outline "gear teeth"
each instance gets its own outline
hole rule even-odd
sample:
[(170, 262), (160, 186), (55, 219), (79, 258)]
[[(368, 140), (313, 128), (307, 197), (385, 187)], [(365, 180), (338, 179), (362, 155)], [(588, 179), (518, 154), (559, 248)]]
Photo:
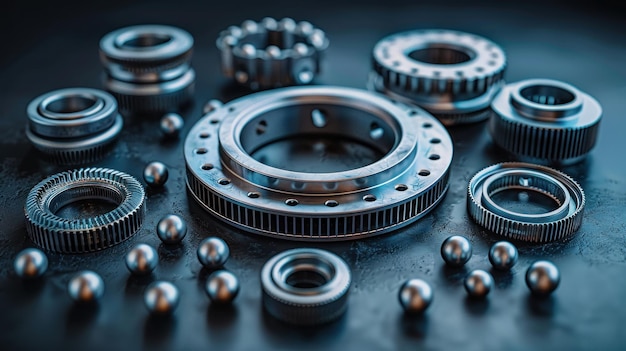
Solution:
[(193, 96), (195, 89), (195, 82), (193, 82), (183, 89), (175, 91), (170, 93), (157, 95), (143, 95), (145, 96), (132, 95), (120, 93), (110, 90), (109, 91), (117, 100), (121, 110), (126, 111), (130, 111), (138, 113), (143, 113), (160, 112), (178, 108), (190, 102)]

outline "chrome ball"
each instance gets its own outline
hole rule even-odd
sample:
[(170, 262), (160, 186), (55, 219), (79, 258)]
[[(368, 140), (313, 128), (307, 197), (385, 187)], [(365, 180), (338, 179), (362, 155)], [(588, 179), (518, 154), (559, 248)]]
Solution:
[(512, 244), (506, 241), (501, 241), (492, 245), (489, 252), (489, 260), (494, 268), (500, 270), (509, 270), (517, 263), (518, 257), (518, 252), (516, 247)]
[(179, 303), (180, 297), (179, 291), (177, 287), (171, 283), (166, 281), (157, 281), (150, 284), (146, 289), (144, 296), (144, 302), (147, 308), (152, 314), (163, 315), (171, 314), (175, 310)]
[(178, 114), (174, 113), (167, 113), (161, 118), (160, 123), (160, 129), (164, 136), (168, 138), (174, 138), (178, 137), (184, 125), (184, 121), (182, 117)]
[(238, 278), (230, 272), (225, 270), (221, 270), (212, 273), (207, 279), (206, 288), (206, 292), (213, 303), (226, 304), (230, 303), (235, 299), (239, 292), (240, 287)]
[(560, 282), (560, 273), (557, 267), (550, 261), (541, 260), (533, 263), (528, 269), (526, 275), (526, 283), (533, 294), (546, 296), (551, 294), (558, 286)]
[(200, 244), (197, 250), (197, 256), (201, 264), (205, 267), (209, 269), (213, 269), (221, 267), (228, 260), (229, 256), (229, 248), (227, 244), (222, 239), (215, 237), (210, 237), (203, 240)]
[(161, 187), (165, 184), (167, 180), (169, 175), (167, 166), (160, 162), (155, 161), (150, 163), (144, 168), (143, 177), (146, 183), (151, 187)]
[(493, 286), (494, 282), (493, 277), (487, 272), (483, 270), (472, 270), (467, 276), (464, 281), (464, 286), (469, 296), (475, 298), (483, 298), (487, 296), (491, 290)]
[(75, 302), (84, 303), (88, 303), (95, 302), (103, 296), (104, 292), (104, 283), (101, 277), (95, 272), (85, 270), (87, 271), (82, 271), (75, 275), (68, 283), (68, 292), (70, 296)]
[(132, 274), (139, 275), (145, 275), (150, 273), (156, 268), (158, 261), (158, 255), (155, 249), (149, 245), (145, 244), (139, 244), (134, 247), (126, 256), (125, 262), (127, 267)]
[(471, 258), (472, 254), (472, 245), (465, 237), (456, 235), (447, 238), (443, 243), (441, 247), (441, 255), (444, 260), (449, 266), (456, 267), (461, 267)]
[(20, 278), (31, 279), (41, 277), (46, 271), (48, 267), (48, 260), (46, 255), (41, 250), (34, 248), (27, 248), (18, 253), (14, 261), (14, 268), (15, 272)]
[(157, 227), (157, 234), (159, 238), (163, 243), (168, 244), (175, 244), (180, 243), (182, 239), (186, 236), (187, 232), (187, 228), (186, 224), (182, 218), (175, 214), (171, 214), (164, 217), (158, 222)]
[(207, 114), (212, 112), (218, 109), (223, 105), (221, 101), (214, 99), (210, 100), (203, 106), (203, 114)]
[(433, 299), (433, 292), (431, 286), (423, 280), (419, 279), (409, 279), (401, 287), (398, 295), (399, 301), (406, 313), (423, 313), (429, 306)]

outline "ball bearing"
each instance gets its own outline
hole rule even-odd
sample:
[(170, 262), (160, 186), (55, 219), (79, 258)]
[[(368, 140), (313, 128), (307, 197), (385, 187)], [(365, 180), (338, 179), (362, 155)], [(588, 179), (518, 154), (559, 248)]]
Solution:
[(368, 85), (371, 89), (382, 92), (397, 100), (415, 104), (429, 111), (445, 125), (451, 125), (476, 122), (487, 119), (490, 113), (489, 107), (492, 99), (502, 86), (506, 63), (506, 55), (500, 46), (485, 38), (472, 34), (450, 30), (415, 30), (397, 33), (384, 38), (377, 43), (373, 50), (373, 68)]
[(104, 282), (100, 276), (100, 275), (92, 271), (85, 270), (78, 273), (72, 277), (68, 284), (67, 290), (70, 297), (74, 302), (83, 304), (94, 303), (101, 299), (104, 294), (105, 287)]
[(432, 303), (434, 295), (433, 290), (427, 282), (421, 279), (409, 279), (403, 283), (398, 292), (398, 299), (406, 314), (419, 314), (424, 312)]

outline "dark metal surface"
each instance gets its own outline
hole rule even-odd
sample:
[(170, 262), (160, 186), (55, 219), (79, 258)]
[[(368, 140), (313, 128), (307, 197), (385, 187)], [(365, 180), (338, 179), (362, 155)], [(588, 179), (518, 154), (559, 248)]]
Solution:
[[(623, 37), (626, 22), (623, 8), (576, 8), (570, 3), (525, 2), (520, 7), (499, 2), (466, 4), (374, 2), (358, 5), (323, 0), (315, 2), (243, 3), (239, 2), (191, 4), (185, 1), (140, 3), (110, 1), (78, 2), (10, 5), (2, 24), (8, 37), (0, 63), (0, 254), (0, 344), (2, 349), (128, 349), (151, 348), (176, 349), (419, 349), (623, 349), (626, 344), (626, 310), (623, 300), (626, 295), (626, 183), (624, 97), (626, 93), (626, 48)], [(584, 163), (561, 169), (582, 183), (588, 201), (582, 226), (572, 240), (542, 245), (519, 244), (520, 261), (509, 273), (492, 272), (496, 285), (486, 301), (467, 300), (462, 278), (472, 269), (489, 269), (488, 247), (499, 238), (477, 227), (466, 214), (466, 187), (471, 176), (485, 166), (511, 159), (494, 148), (483, 123), (451, 130), (455, 149), (449, 193), (439, 207), (416, 224), (391, 234), (360, 241), (312, 245), (338, 253), (352, 268), (353, 284), (347, 313), (334, 323), (317, 328), (297, 328), (276, 321), (262, 311), (259, 275), (261, 265), (275, 253), (304, 244), (252, 236), (221, 224), (189, 199), (184, 182), (183, 140), (162, 142), (158, 118), (129, 119), (111, 155), (93, 166), (116, 168), (140, 178), (145, 163), (157, 159), (170, 166), (170, 179), (163, 190), (148, 189), (148, 212), (144, 226), (132, 239), (106, 251), (82, 255), (49, 254), (50, 266), (41, 283), (22, 283), (12, 271), (12, 260), (23, 247), (33, 246), (26, 236), (22, 207), (29, 189), (47, 176), (65, 169), (42, 160), (25, 138), (26, 105), (35, 96), (54, 89), (73, 86), (99, 87), (101, 69), (97, 53), (100, 36), (116, 28), (137, 23), (166, 23), (184, 28), (195, 36), (194, 64), (198, 79), (194, 106), (183, 113), (186, 121), (183, 136), (200, 116), (201, 105), (210, 98), (230, 99), (243, 94), (221, 77), (215, 40), (220, 30), (248, 18), (260, 19), (265, 16), (307, 19), (325, 30), (331, 42), (318, 82), (364, 88), (370, 65), (370, 52), (377, 40), (393, 32), (415, 28), (452, 28), (485, 36), (504, 46), (509, 58), (508, 82), (535, 77), (553, 78), (572, 83), (598, 99), (605, 111), (597, 146)], [(225, 267), (238, 275), (242, 288), (232, 308), (212, 307), (203, 289), (207, 274), (196, 258), (195, 248), (208, 235), (220, 236), (230, 244), (231, 256)], [(181, 290), (180, 306), (171, 319), (150, 318), (141, 298), (144, 288), (154, 279), (170, 280)], [(74, 307), (65, 289), (74, 272), (88, 268), (101, 274), (107, 288), (98, 308)], [(422, 318), (405, 318), (396, 296), (402, 281), (412, 277), (427, 279), (434, 289), (434, 302)], [(524, 282), (525, 270), (533, 260), (550, 258), (561, 270), (561, 284), (550, 299), (532, 299)], [(151, 278), (132, 278), (124, 266), (124, 255), (140, 241), (156, 246), (161, 260)], [(451, 234), (465, 234), (474, 245), (473, 256), (464, 270), (446, 269), (438, 251), (443, 240)], [(170, 212), (182, 215), (191, 230), (181, 246), (163, 247), (154, 232), (158, 219)]]

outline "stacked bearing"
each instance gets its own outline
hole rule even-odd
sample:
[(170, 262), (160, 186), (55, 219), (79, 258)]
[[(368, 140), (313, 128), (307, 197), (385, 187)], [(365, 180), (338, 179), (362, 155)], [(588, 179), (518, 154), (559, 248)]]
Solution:
[(174, 111), (189, 101), (193, 93), (195, 80), (195, 72), (191, 67), (192, 50), (194, 41), (192, 36), (187, 32), (181, 29), (169, 26), (159, 25), (138, 25), (117, 30), (105, 35), (100, 42), (100, 58), (105, 70), (104, 87), (115, 96), (123, 110), (136, 113)]
[(384, 38), (377, 43), (373, 51), (373, 71), (370, 77), (369, 88), (382, 92), (394, 99), (415, 104), (429, 111), (445, 125), (450, 125), (477, 122), (489, 118), (489, 107), (492, 99), (502, 86), (506, 63), (505, 53), (498, 45), (488, 39), (471, 34), (449, 30), (416, 30), (393, 34)]
[(292, 18), (285, 18), (279, 21), (272, 18), (266, 18), (259, 22), (255, 22), (250, 20), (244, 21), (240, 27), (232, 26), (222, 32), (217, 40), (217, 46), (221, 53), (222, 71), (228, 77), (234, 78), (237, 82), (254, 90), (304, 84), (309, 84), (320, 71), (320, 57), (328, 46), (329, 42), (323, 31), (314, 27), (310, 22), (302, 22), (296, 23)]
[(40, 151), (52, 157), (53, 162), (64, 164), (77, 164), (94, 162), (104, 154), (107, 148), (117, 137), (123, 127), (123, 120), (118, 111), (116, 100), (109, 94), (103, 91), (85, 88), (70, 88), (49, 92), (34, 99), (27, 108), (29, 123), (26, 129), (26, 134), (31, 143)]

